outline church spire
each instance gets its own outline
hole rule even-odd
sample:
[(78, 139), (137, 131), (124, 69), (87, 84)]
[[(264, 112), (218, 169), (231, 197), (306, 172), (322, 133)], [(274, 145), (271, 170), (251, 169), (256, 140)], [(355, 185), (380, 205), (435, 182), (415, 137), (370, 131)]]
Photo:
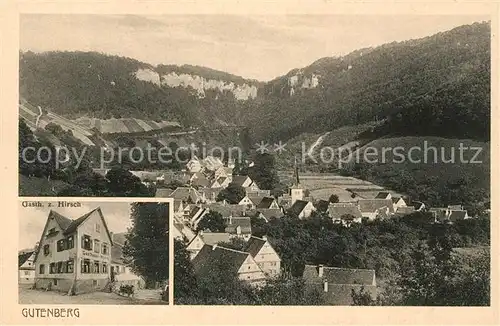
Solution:
[(300, 185), (299, 174), (297, 161), (297, 157), (294, 157), (294, 185), (296, 186)]

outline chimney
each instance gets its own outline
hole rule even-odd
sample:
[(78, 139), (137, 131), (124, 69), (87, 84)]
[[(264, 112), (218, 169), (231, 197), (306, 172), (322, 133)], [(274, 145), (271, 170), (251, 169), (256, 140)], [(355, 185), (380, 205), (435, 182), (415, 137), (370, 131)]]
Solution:
[(217, 248), (217, 244), (215, 244), (212, 246), (212, 250), (215, 250)]
[(236, 228), (236, 232), (239, 236), (241, 233), (241, 227), (238, 225)]
[(328, 282), (325, 278), (323, 281), (323, 290), (326, 294), (328, 291)]
[(321, 264), (319, 264), (318, 267), (318, 277), (321, 278), (323, 277), (324, 271), (324, 266)]
[(262, 239), (266, 241), (267, 241), (267, 236), (265, 235), (261, 237), (263, 238)]
[(232, 212), (229, 216), (229, 225), (233, 224), (232, 223)]

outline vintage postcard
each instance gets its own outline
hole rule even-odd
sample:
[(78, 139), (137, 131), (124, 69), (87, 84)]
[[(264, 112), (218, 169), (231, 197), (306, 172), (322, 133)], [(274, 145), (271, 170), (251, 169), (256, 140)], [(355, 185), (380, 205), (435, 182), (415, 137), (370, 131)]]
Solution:
[[(60, 197), (56, 199), (20, 199), (19, 204), (19, 230), (18, 263), (19, 304), (25, 305), (56, 304), (100, 304), (120, 305), (127, 304), (169, 304), (169, 247), (170, 201), (143, 201), (110, 199), (94, 200), (83, 198), (77, 200)], [(34, 311), (27, 308), (26, 313), (33, 317)], [(54, 313), (65, 313), (56, 309)]]
[[(494, 115), (498, 110), (498, 4), (449, 2), (437, 4), (354, 3), (327, 1), (191, 2), (155, 3), (155, 7), (121, 2), (6, 6), (5, 22), (16, 28), (5, 57), (13, 76), (5, 90), (14, 97), (8, 102), (9, 136), (18, 155), (8, 170), (13, 192), (11, 204), (18, 230), (18, 270), (13, 271), (15, 249), (7, 246), (11, 261), (9, 275), (17, 274), (17, 286), (11, 289), (15, 316), (5, 317), (7, 322), (163, 324), (241, 323), (256, 324), (490, 324), (498, 321), (498, 223), (494, 216), (496, 132)], [(64, 307), (67, 318), (55, 317)]]

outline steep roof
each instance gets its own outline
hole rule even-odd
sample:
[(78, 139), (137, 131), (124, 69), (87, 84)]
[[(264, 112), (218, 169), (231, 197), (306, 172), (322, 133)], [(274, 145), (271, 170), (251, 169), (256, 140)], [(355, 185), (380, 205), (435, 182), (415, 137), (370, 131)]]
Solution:
[(127, 233), (125, 232), (121, 232), (123, 233), (113, 233), (112, 238), (114, 243), (121, 245), (125, 245), (126, 241), (127, 241), (126, 238)]
[(260, 208), (262, 209), (257, 209), (256, 212), (261, 214), (268, 220), (273, 217), (278, 218), (279, 218), (285, 215), (284, 214), (280, 209), (274, 209)]
[(237, 232), (237, 227), (239, 226), (242, 234), (251, 234), (252, 229), (251, 228), (251, 222), (250, 217), (246, 216), (241, 216), (243, 217), (235, 217), (227, 218), (225, 219), (226, 225), (225, 232), (232, 234), (236, 234)]
[(262, 202), (263, 198), (265, 198), (265, 196), (263, 196), (249, 195), (247, 194), (248, 197), (253, 204), (258, 207), (261, 202)]
[(219, 233), (211, 232), (201, 232), (199, 234), (203, 241), (206, 245), (212, 245), (210, 246), (223, 242), (229, 242), (230, 240), (230, 235), (229, 233), (217, 232)]
[(361, 212), (372, 213), (376, 211), (376, 210), (384, 207), (388, 207), (390, 212), (392, 213), (394, 212), (393, 203), (391, 199), (360, 199), (358, 202)]
[(328, 292), (324, 293), (324, 286), (323, 282), (317, 282), (315, 283), (305, 283), (305, 290), (309, 292), (315, 291), (319, 293), (323, 298), (325, 303), (330, 305), (345, 306), (349, 306), (353, 305), (352, 291), (360, 292), (362, 286), (365, 291), (369, 293), (373, 300), (377, 295), (377, 287), (375, 286), (364, 285), (348, 284), (328, 284)]
[(395, 213), (398, 215), (408, 215), (413, 213), (416, 212), (415, 207), (413, 206), (401, 206), (403, 207), (398, 207)]
[(20, 267), (33, 255), (34, 251), (28, 251), (26, 252), (25, 252), (18, 254), (18, 267)]
[(267, 240), (253, 236), (251, 236), (247, 243), (246, 247), (245, 247), (244, 251), (250, 253), (252, 257), (256, 258), (255, 257), (260, 251), (265, 244), (266, 244)]
[(391, 199), (394, 205), (395, 204), (398, 202), (398, 201), (404, 199), (401, 197), (392, 197)]
[(380, 192), (376, 195), (375, 199), (385, 199), (391, 194), (388, 192)]
[(463, 220), (467, 215), (467, 211), (463, 210), (453, 210), (450, 215), (449, 218), (449, 220), (453, 222), (459, 220)]
[(297, 216), (302, 212), (309, 202), (308, 201), (300, 200), (296, 200), (293, 204), (288, 210), (289, 213), (294, 216)]
[(250, 254), (245, 252), (235, 250), (216, 246), (204, 245), (200, 251), (195, 257), (192, 262), (196, 274), (202, 276), (211, 274), (216, 268), (220, 268), (221, 265), (226, 268), (227, 273), (232, 274), (236, 274)]
[(323, 276), (319, 278), (319, 267), (311, 265), (305, 265), (303, 276), (304, 280), (311, 283), (319, 282), (323, 282), (323, 280), (327, 280), (329, 284), (349, 284), (368, 285), (372, 285), (375, 277), (375, 271), (366, 269), (353, 269), (333, 267), (323, 266)]
[(273, 197), (269, 197), (265, 196), (267, 197), (263, 197), (259, 204), (258, 203), (257, 208), (270, 208), (271, 205), (275, 202), (275, 198)]
[(351, 215), (355, 217), (356, 218), (361, 218), (362, 214), (358, 206), (353, 205), (349, 205), (341, 206), (329, 205), (328, 210), (329, 217), (337, 219), (337, 218), (341, 218), (344, 215)]
[(123, 246), (120, 244), (114, 244), (111, 248), (111, 261), (112, 263), (121, 264), (125, 264), (123, 252)]
[(168, 196), (178, 200), (186, 200), (190, 199), (195, 202), (197, 202), (201, 200), (201, 196), (199, 192), (195, 189), (191, 187), (178, 187)]
[(232, 182), (230, 183), (233, 183), (237, 185), (242, 186), (249, 177), (247, 176), (236, 175), (232, 177)]
[(157, 188), (155, 195), (155, 197), (165, 198), (170, 197), (173, 191), (172, 189), (166, 188)]
[(244, 214), (247, 210), (245, 206), (244, 205), (232, 204), (226, 204), (226, 205), (218, 203), (213, 203), (206, 206), (210, 209), (208, 210), (219, 212), (223, 217), (236, 216), (243, 216)]

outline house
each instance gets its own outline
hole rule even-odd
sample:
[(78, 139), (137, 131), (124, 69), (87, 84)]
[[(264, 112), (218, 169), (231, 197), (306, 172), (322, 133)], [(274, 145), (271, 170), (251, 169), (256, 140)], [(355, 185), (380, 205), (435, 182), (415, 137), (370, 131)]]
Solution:
[(391, 199), (360, 199), (358, 202), (359, 207), (363, 217), (367, 217), (368, 219), (372, 220), (378, 217), (385, 217), (390, 215), (394, 213), (393, 203)]
[(315, 291), (321, 293), (326, 303), (332, 305), (341, 305), (345, 306), (353, 304), (352, 291), (359, 292), (362, 288), (375, 298), (377, 293), (375, 271), (366, 269), (354, 269), (331, 267), (320, 265), (315, 266), (306, 264), (303, 275), (306, 291), (311, 292)]
[(388, 192), (379, 192), (375, 197), (375, 199), (392, 199), (392, 195)]
[(227, 218), (231, 216), (246, 216), (249, 209), (245, 206), (236, 204), (218, 203), (213, 203), (211, 204), (205, 205), (210, 211), (214, 211), (219, 213), (225, 218)]
[(263, 219), (268, 223), (271, 218), (280, 218), (284, 216), (284, 215), (283, 211), (279, 208), (277, 209), (257, 209), (255, 215), (253, 215), (257, 217)]
[(39, 249), (35, 256), (35, 287), (39, 288), (80, 293), (104, 289), (110, 282), (111, 250), (113, 242), (101, 209), (98, 207), (75, 220), (70, 219), (52, 210), (49, 212), (47, 220), (39, 242)]
[(261, 238), (251, 236), (248, 241), (244, 251), (250, 253), (250, 254), (257, 264), (267, 277), (275, 277), (280, 275), (281, 269), (281, 259), (277, 253), (268, 241), (266, 235)]
[(123, 248), (126, 243), (126, 233), (112, 233), (113, 246), (111, 248), (111, 263), (110, 276), (111, 282), (114, 282), (116, 287), (120, 287), (122, 285), (130, 285), (134, 286), (134, 289), (140, 289), (145, 287), (145, 282), (143, 278), (133, 273), (131, 269), (130, 264), (126, 262), (123, 252)]
[(225, 228), (225, 232), (230, 234), (232, 238), (233, 237), (243, 238), (243, 239), (247, 240), (250, 238), (252, 231), (251, 225), (251, 221), (249, 216), (243, 216), (235, 217), (229, 216), (231, 217), (225, 218), (226, 227)]
[(250, 196), (247, 194), (248, 197), (252, 203), (252, 207), (255, 208), (259, 205), (265, 196)]
[(226, 275), (235, 275), (241, 280), (247, 282), (252, 285), (256, 286), (264, 284), (266, 278), (264, 273), (252, 257), (250, 253), (222, 247), (216, 244), (212, 246), (208, 245), (204, 245), (198, 254), (194, 258), (192, 262), (195, 274), (199, 279), (209, 275), (213, 277), (215, 271), (220, 271), (220, 277), (224, 277)]
[(187, 162), (186, 167), (186, 169), (190, 172), (199, 172), (202, 170), (202, 166), (200, 160), (195, 156), (194, 156)]
[(256, 207), (258, 209), (279, 209), (278, 203), (274, 197), (264, 197)]
[(172, 189), (168, 188), (157, 188), (156, 190), (155, 197), (162, 198), (170, 198), (173, 191)]
[(392, 197), (391, 199), (393, 203), (393, 210), (396, 211), (398, 210), (398, 208), (404, 207), (408, 206), (407, 205), (405, 201), (402, 197)]
[(247, 176), (236, 175), (232, 177), (232, 183), (242, 187), (242, 188), (246, 188), (250, 187), (253, 183), (253, 182), (251, 178)]
[(209, 187), (210, 183), (211, 184), (210, 180), (202, 173), (200, 172), (194, 172), (190, 179), (190, 183), (192, 186), (199, 187)]
[(184, 205), (182, 201), (183, 200), (174, 200), (173, 211), (173, 216), (177, 218), (182, 218), (184, 215)]
[(26, 284), (33, 285), (35, 281), (35, 265), (34, 261), (35, 257), (35, 250), (31, 250), (23, 251), (18, 253), (18, 284)]
[(220, 233), (208, 232), (200, 231), (188, 244), (186, 249), (190, 254), (190, 258), (192, 259), (199, 253), (203, 246), (208, 245), (212, 246), (217, 244), (226, 242), (230, 242), (231, 237), (229, 233)]
[[(466, 210), (458, 210), (447, 208), (432, 208), (428, 211), (433, 215), (435, 223), (453, 223), (462, 220), (470, 218)], [(462, 208), (462, 206), (452, 206), (450, 207), (457, 208)]]
[(258, 183), (252, 182), (250, 186), (246, 187), (244, 187), (245, 193), (254, 193), (260, 191), (260, 189), (258, 185), (256, 184)]
[(416, 212), (418, 212), (417, 211), (414, 206), (403, 206), (396, 209), (395, 214), (397, 216), (403, 216), (412, 214)]
[(203, 219), (205, 215), (209, 213), (209, 209), (198, 206), (192, 206), (192, 207), (187, 218), (188, 223), (195, 229), (197, 228), (199, 222)]
[(205, 200), (204, 196), (199, 192), (195, 189), (191, 187), (179, 187), (174, 190), (174, 191), (170, 193), (169, 197), (173, 198), (175, 200), (180, 200), (186, 203), (190, 203), (195, 204), (204, 202)]
[(287, 211), (290, 216), (294, 216), (300, 218), (298, 219), (308, 218), (310, 217), (312, 213), (316, 210), (313, 204), (309, 201), (300, 200), (296, 200), (293, 204)]
[(250, 209), (254, 209), (255, 207), (254, 203), (252, 201), (249, 197), (245, 195), (238, 203), (238, 205), (239, 205), (245, 206)]
[(215, 171), (219, 169), (220, 168), (224, 167), (224, 165), (221, 159), (218, 157), (213, 156), (209, 155), (210, 156), (206, 156), (201, 162), (202, 167), (207, 170), (211, 171)]
[(426, 207), (424, 203), (419, 201), (412, 201), (411, 205), (414, 206), (416, 211), (421, 211), (425, 210)]
[(217, 202), (217, 198), (219, 194), (223, 188), (212, 188), (209, 187), (205, 188), (199, 188), (198, 191), (205, 199), (206, 202), (209, 203), (213, 203)]
[(351, 223), (361, 223), (363, 217), (359, 206), (353, 203), (336, 203), (334, 204), (330, 204), (328, 208), (328, 215), (334, 223), (339, 223), (349, 227)]

